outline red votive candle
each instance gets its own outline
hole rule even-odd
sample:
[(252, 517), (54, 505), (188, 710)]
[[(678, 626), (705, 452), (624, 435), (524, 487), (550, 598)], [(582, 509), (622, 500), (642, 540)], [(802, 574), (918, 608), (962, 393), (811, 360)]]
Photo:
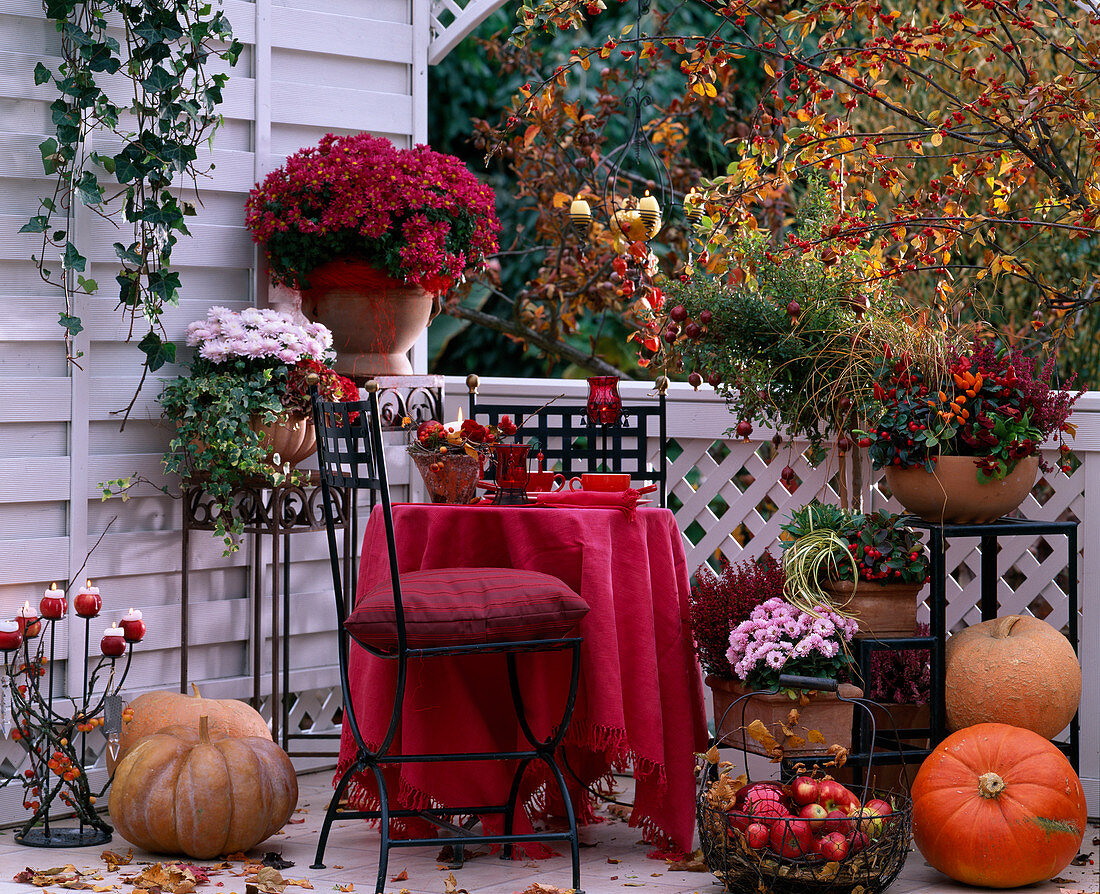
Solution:
[(144, 636), (146, 631), (146, 625), (142, 619), (142, 612), (131, 607), (127, 615), (122, 618), (121, 625), (124, 635), (126, 641), (132, 643), (140, 642)]
[(0, 650), (5, 651), (12, 651), (18, 649), (22, 643), (23, 639), (22, 626), (15, 620), (4, 620), (0, 622)]
[(59, 620), (64, 617), (67, 609), (67, 604), (64, 591), (57, 588), (56, 583), (51, 583), (51, 587), (46, 590), (44, 595), (40, 601), (39, 610), (43, 618), (50, 620)]
[(102, 601), (99, 588), (92, 586), (92, 581), (88, 579), (85, 586), (78, 591), (73, 600), (73, 608), (80, 617), (91, 619), (97, 617), (102, 607)]
[(101, 651), (104, 656), (111, 658), (117, 658), (124, 654), (126, 649), (126, 643), (124, 639), (124, 633), (123, 629), (113, 624), (111, 627), (105, 630), (101, 643)]

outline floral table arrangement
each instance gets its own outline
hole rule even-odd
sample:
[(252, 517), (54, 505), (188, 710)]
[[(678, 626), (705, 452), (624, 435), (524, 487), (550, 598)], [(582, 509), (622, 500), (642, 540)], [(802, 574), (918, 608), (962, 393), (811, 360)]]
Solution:
[[(873, 392), (878, 407), (859, 443), (867, 448), (875, 468), (885, 470), (887, 483), (904, 507), (926, 520), (936, 522), (978, 523), (991, 521), (1016, 508), (1031, 489), (1040, 463), (1040, 449), (1048, 439), (1057, 438), (1061, 471), (1071, 473), (1070, 449), (1063, 438), (1075, 432), (1068, 419), (1082, 391), (1073, 392), (1069, 386), (1051, 388), (1054, 358), (1041, 365), (1019, 348), (1000, 350), (976, 343), (969, 347), (949, 347), (922, 356), (908, 351), (895, 354), (887, 348), (880, 363)], [(1042, 462), (1044, 470), (1054, 470)]]
[(249, 307), (239, 312), (213, 306), (205, 319), (188, 326), (187, 343), (197, 349), (188, 374), (166, 383), (159, 397), (165, 417), (175, 422), (177, 430), (164, 457), (164, 468), (187, 479), (201, 478), (205, 490), (215, 500), (217, 534), (225, 539), (228, 554), (237, 548), (234, 536), (240, 532), (240, 519), (230, 521), (227, 503), (235, 486), (258, 479), (270, 486), (303, 483), (306, 477), (292, 466), (314, 450), (315, 437), (309, 411), (309, 391), (314, 380), (325, 400), (358, 400), (356, 384), (336, 373), (329, 365), (332, 334), (321, 324), (296, 322), (289, 314)]
[(434, 420), (426, 421), (418, 426), (409, 446), (408, 450), (423, 479), (432, 501), (438, 503), (469, 503), (475, 500), (476, 486), (482, 475), (489, 452), (493, 446), (503, 444), (505, 438), (514, 436), (518, 429), (509, 416), (505, 415), (494, 425), (485, 426), (472, 419), (462, 419), (460, 411), (458, 420), (445, 424)]
[(246, 208), (246, 224), (268, 258), (272, 280), (302, 291), (302, 311), (311, 319), (325, 323), (336, 335), (339, 372), (359, 376), (412, 374), (405, 353), (440, 307), (439, 299), (467, 269), (480, 267), (496, 248), (500, 227), (492, 188), (479, 182), (456, 157), (439, 153), (424, 145), (399, 150), (387, 140), (362, 133), (348, 136), (325, 135), (316, 146), (299, 150), (251, 191)]
[(789, 521), (781, 527), (785, 535), (783, 560), (788, 600), (808, 608), (808, 602), (823, 602), (859, 620), (859, 636), (913, 636), (920, 592), (928, 578), (929, 564), (918, 535), (904, 523), (902, 516), (883, 510), (867, 513), (854, 512), (816, 501), (792, 513)]

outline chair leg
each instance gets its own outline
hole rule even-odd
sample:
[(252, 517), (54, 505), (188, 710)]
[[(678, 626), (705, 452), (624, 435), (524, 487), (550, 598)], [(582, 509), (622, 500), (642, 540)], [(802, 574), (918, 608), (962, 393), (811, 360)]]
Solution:
[[(520, 761), (514, 775), (507, 803), (507, 808), (504, 818), (503, 834), (511, 836), (514, 826), (514, 818), (518, 805), (518, 798), (522, 777), (533, 759), (527, 758)], [(510, 842), (502, 847), (501, 859), (512, 859), (513, 846)]]
[(378, 871), (376, 885), (376, 894), (384, 894), (387, 874), (389, 850), (391, 846), (390, 835), (390, 822), (388, 796), (388, 791), (381, 767), (373, 763), (370, 768), (374, 774), (379, 794), (380, 830), (381, 835)]
[(325, 816), (319, 838), (318, 847), (314, 863), (310, 869), (324, 869), (323, 858), (331, 825), (339, 811), (339, 805), (345, 791), (354, 773), (363, 769), (357, 761), (345, 771), (336, 787)]
[(572, 886), (576, 894), (583, 894), (580, 888), (579, 838), (574, 810), (563, 775), (552, 752), (539, 755), (552, 771), (560, 791), (566, 814), (570, 835), (569, 839), (572, 864)]

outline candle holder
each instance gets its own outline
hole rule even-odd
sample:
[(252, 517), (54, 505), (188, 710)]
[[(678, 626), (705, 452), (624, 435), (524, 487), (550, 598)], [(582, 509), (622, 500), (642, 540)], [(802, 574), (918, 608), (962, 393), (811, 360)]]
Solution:
[(619, 378), (615, 376), (597, 376), (587, 378), (589, 389), (586, 407), (585, 424), (591, 427), (601, 426), (601, 443), (600, 460), (604, 471), (609, 470), (607, 439), (609, 426), (622, 425), (625, 419), (621, 398), (618, 391)]
[(532, 502), (528, 497), (526, 491), (529, 479), (527, 464), (530, 445), (523, 443), (516, 444), (498, 444), (493, 446), (492, 450), (497, 488), (492, 505), (525, 505)]
[[(119, 695), (132, 662), (134, 639), (124, 643), (124, 649), (116, 656), (113, 640), (124, 641), (122, 636), (111, 637), (112, 643), (92, 665), (89, 659), (90, 625), (95, 615), (77, 612), (84, 624), (83, 683), (79, 696), (63, 699), (72, 711), (63, 713), (54, 708), (55, 644), (57, 627), (67, 615), (63, 609), (58, 617), (44, 617), (34, 623), (42, 628), (35, 644), (32, 636), (23, 635), (35, 625), (15, 623), (17, 632), (9, 631), (10, 623), (0, 622), (8, 635), (0, 637), (4, 666), (0, 684), (3, 688), (0, 723), (6, 733), (10, 716), (13, 739), (21, 742), (28, 755), (31, 766), (21, 774), (0, 781), (0, 787), (18, 778), (24, 787), (24, 807), (32, 813), (13, 838), (19, 844), (35, 847), (83, 847), (110, 842), (113, 829), (97, 811), (96, 802), (107, 790), (109, 779), (98, 792), (92, 789), (85, 768), (87, 756), (86, 734), (101, 725), (108, 700)], [(58, 801), (77, 816), (77, 827), (55, 827), (49, 813)], [(125, 655), (122, 671), (118, 674), (118, 660)], [(55, 606), (49, 613), (59, 614)]]

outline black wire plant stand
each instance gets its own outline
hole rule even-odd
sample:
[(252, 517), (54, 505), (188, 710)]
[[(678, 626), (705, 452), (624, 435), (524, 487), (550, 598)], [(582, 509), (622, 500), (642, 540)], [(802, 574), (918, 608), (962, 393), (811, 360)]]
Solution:
[[(880, 894), (898, 877), (910, 849), (912, 805), (908, 796), (870, 787), (870, 757), (860, 792), (862, 806), (876, 798), (891, 804), (892, 812), (885, 816), (871, 816), (860, 813), (826, 821), (848, 841), (850, 850), (840, 859), (829, 859), (797, 842), (793, 854), (780, 855), (768, 845), (753, 847), (746, 833), (747, 825), (762, 818), (745, 810), (737, 800), (736, 789), (716, 759), (717, 750), (712, 748), (700, 767), (697, 803), (697, 817), (702, 850), (708, 867), (729, 892), (749, 894)], [(776, 688), (744, 694), (730, 705), (715, 728), (721, 729), (728, 713), (740, 704), (742, 746), (747, 745), (745, 715), (750, 700), (757, 695), (773, 694), (788, 689), (835, 691), (840, 701), (850, 703), (865, 714), (874, 742), (876, 702), (861, 697), (849, 698), (840, 695), (835, 680), (782, 674)], [(781, 837), (795, 838), (789, 833), (797, 817), (782, 818), (765, 816), (764, 823), (773, 834), (778, 825)], [(744, 761), (744, 786), (751, 785), (746, 749)], [(850, 846), (854, 837), (862, 831), (863, 837), (859, 848)], [(804, 763), (794, 764), (793, 772), (806, 771)]]

